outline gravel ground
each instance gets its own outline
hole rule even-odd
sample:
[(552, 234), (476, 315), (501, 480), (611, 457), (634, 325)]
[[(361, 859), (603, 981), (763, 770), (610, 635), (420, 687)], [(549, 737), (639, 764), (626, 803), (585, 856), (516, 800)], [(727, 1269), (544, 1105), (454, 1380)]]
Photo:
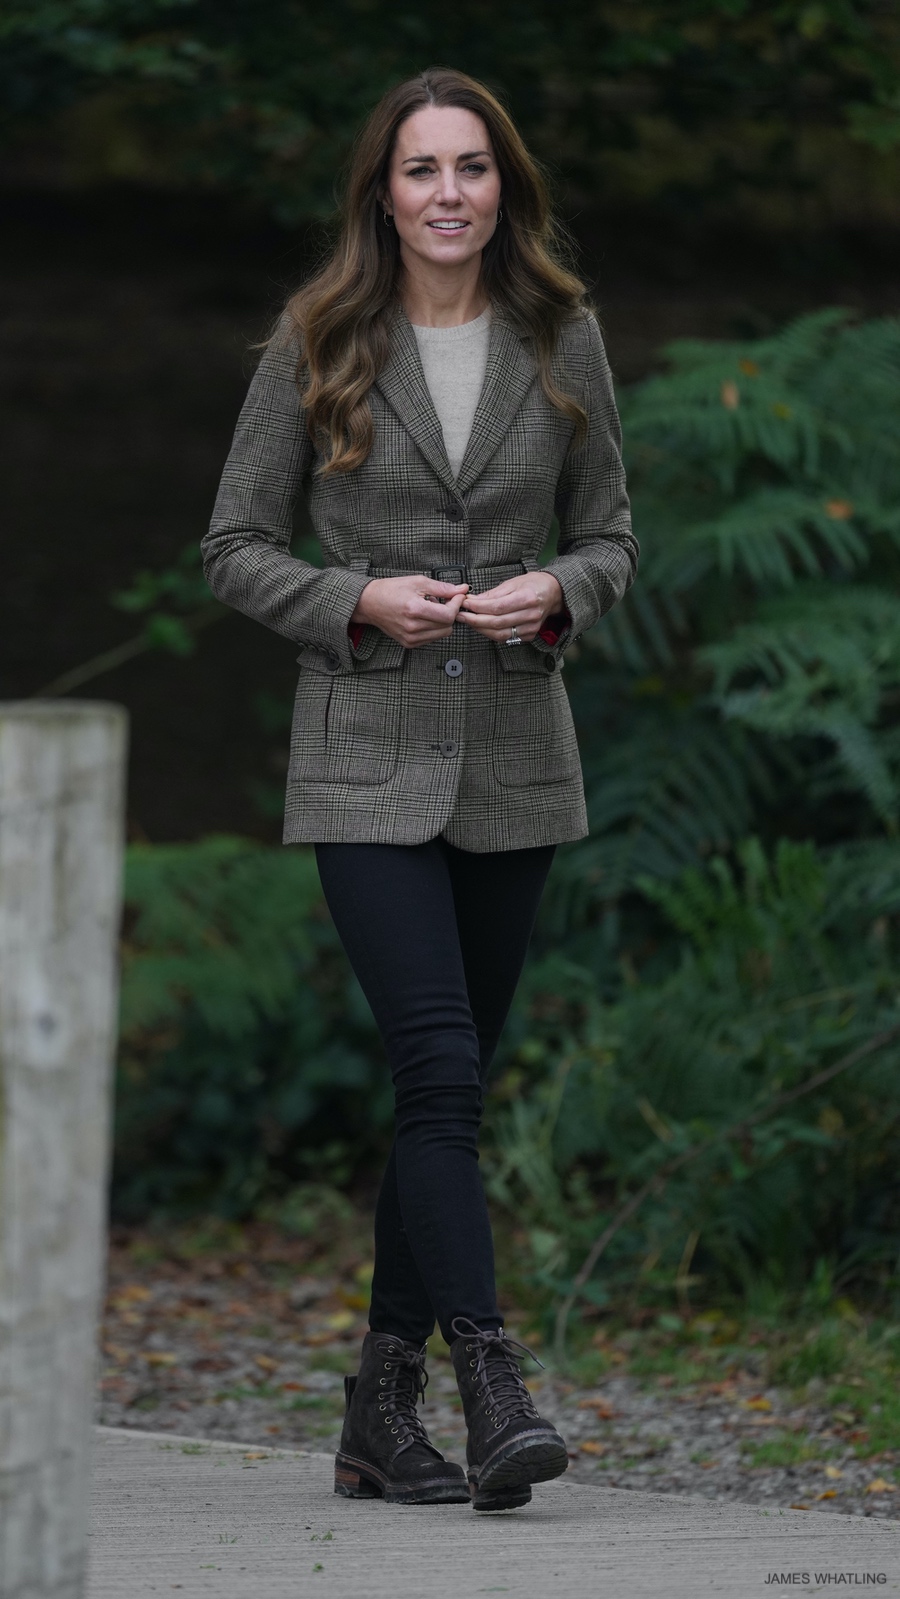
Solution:
[[(365, 1267), (322, 1276), (305, 1243), (268, 1239), (258, 1240), (255, 1250), (194, 1259), (154, 1255), (130, 1245), (112, 1249), (97, 1420), (109, 1425), (329, 1451), (338, 1443), (343, 1405), (343, 1373), (353, 1371), (365, 1325)], [(542, 1411), (559, 1426), (570, 1446), (570, 1473), (576, 1480), (784, 1508), (805, 1508), (887, 1518), (900, 1517), (899, 1450), (859, 1458), (862, 1434), (851, 1411), (829, 1410), (809, 1383), (802, 1404), (784, 1390), (760, 1388), (760, 1377), (738, 1368), (721, 1380), (679, 1385), (673, 1377), (639, 1378), (627, 1371), (628, 1355), (612, 1349), (612, 1367), (590, 1387), (579, 1387), (532, 1367), (528, 1383)], [(446, 1348), (438, 1337), (430, 1345), (430, 1375), (424, 1417), (433, 1441), (454, 1459), (465, 1461), (465, 1429)], [(516, 1317), (509, 1314), (507, 1328), (515, 1335)]]

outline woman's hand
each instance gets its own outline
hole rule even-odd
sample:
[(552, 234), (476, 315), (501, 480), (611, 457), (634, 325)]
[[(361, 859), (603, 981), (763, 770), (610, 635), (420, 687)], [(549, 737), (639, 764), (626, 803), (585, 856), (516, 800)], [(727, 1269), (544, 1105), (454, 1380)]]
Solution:
[(534, 572), (510, 579), (479, 595), (467, 595), (464, 609), (460, 610), (458, 620), (496, 641), (508, 641), (514, 625), (522, 642), (530, 642), (537, 636), (546, 618), (564, 610), (563, 592), (557, 579), (548, 573)]
[(411, 648), (448, 637), (468, 592), (468, 584), (454, 585), (436, 581), (423, 575), (370, 580), (362, 592), (350, 622), (373, 625), (406, 647)]

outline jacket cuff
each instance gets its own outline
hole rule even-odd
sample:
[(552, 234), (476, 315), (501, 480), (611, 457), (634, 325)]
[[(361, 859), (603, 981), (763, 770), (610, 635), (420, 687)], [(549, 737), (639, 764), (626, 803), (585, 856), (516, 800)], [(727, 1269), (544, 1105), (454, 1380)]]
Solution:
[(367, 574), (347, 567), (328, 567), (320, 570), (317, 580), (314, 605), (304, 604), (298, 617), (297, 642), (316, 645), (338, 660), (345, 667), (352, 670), (356, 658), (348, 631), (350, 620), (363, 590), (370, 580)]

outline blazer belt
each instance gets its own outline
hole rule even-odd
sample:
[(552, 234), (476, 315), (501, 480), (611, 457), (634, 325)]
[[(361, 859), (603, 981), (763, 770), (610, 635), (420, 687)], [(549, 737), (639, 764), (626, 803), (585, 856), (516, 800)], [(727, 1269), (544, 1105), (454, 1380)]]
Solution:
[(368, 566), (368, 575), (373, 578), (419, 575), (425, 575), (436, 581), (452, 584), (467, 583), (473, 593), (481, 593), (512, 577), (522, 576), (526, 571), (538, 569), (537, 562), (523, 560), (514, 563), (477, 567), (456, 564), (436, 566), (429, 569), (417, 568), (395, 568)]

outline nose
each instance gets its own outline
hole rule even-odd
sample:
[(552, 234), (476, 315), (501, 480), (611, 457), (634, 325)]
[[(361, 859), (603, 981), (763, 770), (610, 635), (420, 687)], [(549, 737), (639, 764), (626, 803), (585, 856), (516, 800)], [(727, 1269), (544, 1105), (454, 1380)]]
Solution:
[(448, 204), (457, 204), (461, 197), (456, 169), (454, 164), (449, 164), (440, 169), (439, 180), (438, 198), (441, 203)]

